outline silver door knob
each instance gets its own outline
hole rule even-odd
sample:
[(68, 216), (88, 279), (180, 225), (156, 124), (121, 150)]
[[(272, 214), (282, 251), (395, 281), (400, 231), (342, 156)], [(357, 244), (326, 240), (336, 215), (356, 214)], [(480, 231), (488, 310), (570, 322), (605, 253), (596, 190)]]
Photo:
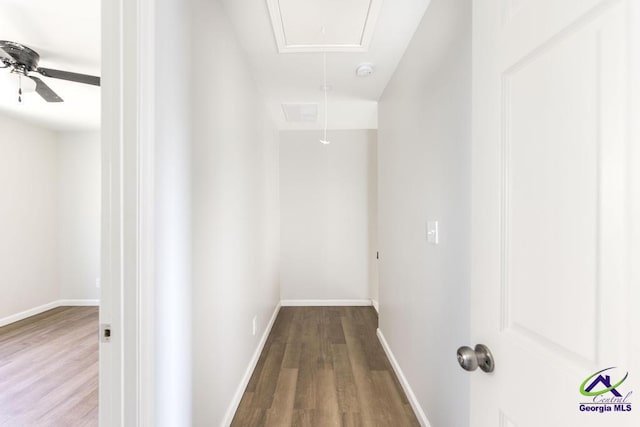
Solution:
[(493, 371), (495, 367), (495, 362), (491, 352), (485, 345), (477, 344), (474, 349), (466, 346), (460, 347), (457, 351), (457, 356), (458, 362), (462, 368), (468, 371), (475, 371), (479, 366), (481, 370), (488, 373)]

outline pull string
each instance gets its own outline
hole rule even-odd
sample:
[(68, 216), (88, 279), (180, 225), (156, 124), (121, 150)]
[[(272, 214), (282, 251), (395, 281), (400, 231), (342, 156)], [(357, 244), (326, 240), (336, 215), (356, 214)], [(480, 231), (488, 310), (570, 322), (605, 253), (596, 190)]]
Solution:
[(18, 96), (18, 102), (21, 103), (22, 101), (22, 80), (21, 82), (22, 75), (20, 74), (18, 74), (19, 81)]
[[(323, 51), (323, 81), (324, 103), (324, 116), (323, 139), (320, 140), (320, 142), (325, 145), (330, 144), (330, 141), (327, 140), (328, 116), (328, 97), (327, 74), (326, 55), (326, 51)], [(323, 41), (325, 40), (326, 30), (322, 25), (321, 30)]]
[(328, 108), (327, 104), (328, 96), (327, 92), (328, 90), (327, 83), (326, 60), (326, 52), (323, 52), (323, 80), (324, 102), (324, 134), (323, 143), (328, 144), (327, 138), (328, 116)]

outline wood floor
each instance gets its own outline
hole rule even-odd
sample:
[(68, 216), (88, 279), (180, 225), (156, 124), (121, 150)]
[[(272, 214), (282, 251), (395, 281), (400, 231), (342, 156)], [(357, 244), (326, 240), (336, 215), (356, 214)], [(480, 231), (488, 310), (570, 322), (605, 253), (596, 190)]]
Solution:
[(98, 426), (98, 307), (60, 307), (7, 326), (0, 328), (0, 426), (15, 427), (48, 426)]
[(232, 426), (256, 427), (261, 426), (316, 426), (320, 427), (341, 426), (420, 426), (376, 336), (377, 316), (372, 307), (282, 307), (234, 418)]

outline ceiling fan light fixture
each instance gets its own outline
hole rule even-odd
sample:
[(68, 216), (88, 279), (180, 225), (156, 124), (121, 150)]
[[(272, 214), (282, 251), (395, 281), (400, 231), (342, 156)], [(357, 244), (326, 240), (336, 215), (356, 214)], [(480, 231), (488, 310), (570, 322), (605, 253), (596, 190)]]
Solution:
[(95, 86), (100, 86), (100, 77), (72, 72), (41, 67), (39, 67), (40, 55), (32, 49), (18, 43), (4, 40), (0, 40), (0, 61), (2, 69), (8, 69), (11, 74), (18, 74), (18, 102), (22, 102), (22, 86), (27, 87), (26, 81), (29, 80), (35, 85), (35, 90), (46, 102), (63, 102), (63, 99), (59, 96), (39, 77), (33, 74), (49, 78), (63, 80)]
[(11, 82), (16, 92), (20, 87), (23, 93), (31, 93), (36, 91), (36, 83), (29, 78), (25, 76), (18, 73), (11, 73)]
[(30, 79), (19, 73), (10, 73), (6, 74), (2, 73), (0, 76), (0, 98), (5, 99), (15, 99), (17, 104), (21, 104), (24, 100), (26, 95), (35, 92), (36, 84)]

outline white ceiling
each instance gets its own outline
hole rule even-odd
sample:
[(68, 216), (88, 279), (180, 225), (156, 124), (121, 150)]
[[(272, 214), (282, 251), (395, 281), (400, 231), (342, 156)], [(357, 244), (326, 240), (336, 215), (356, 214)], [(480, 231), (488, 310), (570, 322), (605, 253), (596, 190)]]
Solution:
[[(358, 129), (377, 128), (377, 102), (394, 71), (428, 5), (428, 0), (221, 0), (234, 26), (267, 102), (267, 108), (280, 129), (320, 129), (324, 120), (322, 98), (322, 54), (318, 52), (318, 44), (326, 44), (328, 81), (332, 88), (329, 94), (329, 127), (335, 129)], [(41, 53), (40, 66), (96, 75), (100, 74), (100, 0), (0, 0), (0, 40), (12, 40), (26, 45)], [(100, 126), (100, 88), (44, 77), (45, 82), (64, 99), (65, 103), (46, 103), (35, 93), (25, 94), (22, 105), (17, 103), (17, 95), (12, 87), (15, 77), (0, 69), (0, 113), (21, 118), (55, 130), (94, 129)], [(314, 122), (287, 122), (282, 107), (284, 103), (319, 103), (318, 120)], [(276, 35), (267, 3), (277, 3), (283, 33), (287, 44), (303, 48), (307, 52), (279, 53)], [(375, 71), (371, 77), (360, 78), (355, 75), (357, 64), (373, 63)], [(335, 52), (336, 45), (354, 46), (359, 43), (361, 52)]]
[[(323, 39), (328, 44), (352, 44), (363, 31), (364, 21), (368, 10), (373, 2), (361, 0), (222, 0), (247, 55), (261, 90), (266, 99), (269, 112), (280, 129), (320, 129), (323, 123), (322, 54), (317, 52), (317, 46)], [(377, 102), (393, 73), (427, 8), (430, 0), (382, 0), (368, 49), (364, 52), (327, 52), (327, 64), (328, 84), (333, 87), (329, 95), (329, 129), (368, 129), (377, 128)], [(287, 122), (281, 105), (288, 103), (316, 103), (320, 105), (317, 122)], [(280, 53), (276, 39), (279, 26), (283, 26), (289, 43), (308, 46), (307, 53)], [(362, 78), (355, 76), (355, 69), (361, 63), (372, 63), (375, 71), (371, 77)], [(277, 22), (273, 27), (268, 5), (277, 2), (281, 11), (282, 24)], [(320, 30), (325, 27), (325, 34)]]
[[(23, 44), (37, 51), (41, 57), (39, 66), (94, 75), (100, 75), (100, 0), (0, 0), (0, 40), (9, 40)], [(9, 74), (8, 69), (0, 69), (0, 113), (29, 121), (50, 129), (63, 130), (98, 129), (100, 121), (100, 91), (98, 87), (42, 77), (47, 84), (64, 99), (64, 103), (48, 103), (41, 99), (35, 92), (24, 94), (22, 105), (17, 103), (17, 93), (13, 89), (16, 76)]]

